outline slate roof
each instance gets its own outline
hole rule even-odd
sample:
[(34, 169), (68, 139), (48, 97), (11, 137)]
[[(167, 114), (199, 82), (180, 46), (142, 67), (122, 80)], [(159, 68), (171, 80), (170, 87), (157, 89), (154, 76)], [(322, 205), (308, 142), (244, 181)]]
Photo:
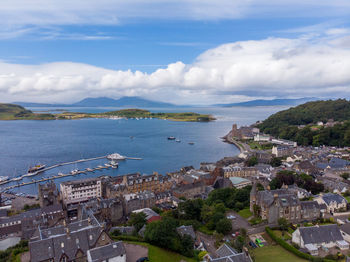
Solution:
[(234, 249), (228, 245), (226, 244), (224, 244), (220, 246), (216, 251), (217, 256), (220, 257), (224, 257), (237, 254), (238, 252)]
[(344, 200), (347, 203), (346, 199), (342, 196), (338, 194), (329, 193), (322, 195), (322, 198), (327, 205), (330, 205), (331, 202), (336, 202), (337, 204), (341, 204)]
[(88, 227), (80, 229), (76, 231), (68, 233), (66, 232), (62, 234), (60, 233), (56, 235), (50, 235), (50, 237), (35, 241), (30, 242), (29, 245), (31, 256), (31, 262), (36, 262), (54, 259), (54, 262), (59, 261), (63, 254), (67, 255), (70, 260), (75, 258), (77, 252), (80, 250), (86, 255), (87, 251), (96, 244), (96, 242), (103, 231), (102, 227), (96, 226), (88, 226)]
[(126, 255), (126, 251), (124, 245), (120, 240), (119, 242), (111, 243), (111, 244), (91, 249), (87, 251), (89, 262), (98, 262), (107, 261), (107, 259), (113, 258)]
[(216, 189), (223, 188), (232, 187), (232, 183), (231, 182), (228, 178), (218, 177), (217, 177), (213, 185), (214, 188)]
[(340, 226), (341, 231), (343, 231), (348, 234), (350, 235), (350, 223), (346, 223)]
[(281, 205), (286, 206), (287, 204), (292, 205), (297, 205), (299, 201), (296, 196), (291, 190), (285, 189), (278, 189), (276, 190), (270, 190), (258, 191), (257, 194), (258, 198), (257, 196), (258, 201), (262, 203), (266, 206), (270, 206), (273, 203), (274, 199), (274, 195), (278, 194), (277, 195), (280, 200)]
[(251, 262), (251, 261), (250, 257), (243, 253), (239, 253), (234, 249), (228, 245), (226, 244), (221, 245), (216, 251), (218, 258), (210, 259), (211, 262)]
[(301, 238), (303, 239), (305, 245), (306, 244), (317, 244), (325, 242), (327, 243), (339, 241), (344, 240), (341, 233), (339, 228), (337, 225), (333, 224), (334, 225), (326, 225), (307, 227), (300, 227), (299, 229)]
[(181, 236), (188, 235), (194, 240), (196, 239), (196, 236), (193, 228), (192, 225), (188, 226), (187, 226), (181, 225), (183, 226), (177, 227), (177, 231)]

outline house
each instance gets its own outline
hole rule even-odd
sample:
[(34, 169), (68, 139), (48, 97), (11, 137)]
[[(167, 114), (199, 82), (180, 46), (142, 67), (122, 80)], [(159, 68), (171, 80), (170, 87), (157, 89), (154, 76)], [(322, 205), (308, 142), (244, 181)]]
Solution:
[(124, 245), (122, 241), (118, 241), (120, 242), (115, 242), (108, 245), (98, 247), (91, 249), (87, 251), (87, 261), (90, 262), (107, 262), (105, 261), (112, 262), (126, 262), (126, 251)]
[(201, 243), (199, 239), (197, 237), (194, 230), (192, 225), (188, 226), (183, 225), (181, 226), (176, 228), (177, 231), (180, 236), (182, 237), (186, 235), (190, 236), (193, 241), (194, 245), (195, 248), (199, 247)]
[(232, 165), (225, 167), (222, 168), (224, 173), (224, 177), (226, 178), (233, 177), (256, 177), (258, 174), (258, 170), (254, 167), (243, 167), (239, 165), (235, 164), (236, 165)]
[(161, 220), (161, 216), (151, 209), (149, 208), (142, 208), (144, 209), (134, 210), (133, 213), (138, 213), (142, 212), (146, 215), (146, 219), (147, 223), (150, 223), (154, 221)]
[(252, 183), (250, 180), (240, 177), (229, 177), (229, 179), (231, 182), (233, 186), (234, 187), (238, 189), (240, 189), (253, 184)]
[(78, 262), (87, 260), (88, 249), (89, 250), (114, 243), (113, 242), (101, 224), (93, 217), (89, 217), (88, 219), (82, 220), (72, 223), (45, 229), (41, 229), (39, 227), (37, 235), (29, 243), (29, 247), (31, 262), (37, 262), (52, 261), (50, 262), (74, 261)]
[(231, 183), (230, 179), (222, 177), (217, 177), (213, 185), (213, 188), (216, 189), (224, 188), (233, 187), (232, 183)]
[(318, 196), (318, 197), (314, 199), (320, 204), (325, 204), (327, 207), (327, 212), (330, 213), (331, 213), (344, 210), (344, 212), (347, 208), (347, 200), (342, 196), (338, 194), (329, 193)]
[(321, 216), (321, 209), (319, 204), (315, 201), (300, 201), (297, 192), (294, 188), (290, 189), (286, 186), (280, 189), (275, 190), (271, 190), (257, 191), (255, 182), (250, 193), (250, 208), (251, 212), (255, 212), (257, 206), (258, 208), (259, 215), (262, 219), (266, 219), (270, 223), (277, 223), (278, 219), (282, 217), (286, 218), (287, 220), (291, 222), (310, 221), (315, 220)]
[(349, 243), (345, 241), (339, 228), (335, 223), (331, 225), (326, 225), (307, 227), (301, 227), (294, 231), (292, 235), (292, 242), (304, 249), (312, 255), (318, 256), (318, 249), (322, 247), (327, 248), (337, 247), (343, 250), (349, 249)]
[(206, 261), (211, 262), (252, 262), (252, 260), (247, 251), (240, 252), (240, 253), (230, 246), (226, 244), (222, 244), (216, 251), (215, 254), (207, 254), (204, 258)]
[(339, 194), (342, 193), (344, 193), (350, 189), (350, 188), (349, 184), (343, 182), (338, 179), (333, 178), (324, 176), (322, 177), (318, 177), (317, 180), (323, 183), (325, 189), (331, 192)]
[(173, 190), (173, 195), (179, 198), (182, 197), (184, 197), (188, 199), (194, 198), (204, 193), (206, 193), (206, 185), (204, 181), (200, 181), (189, 184), (180, 184), (174, 189)]

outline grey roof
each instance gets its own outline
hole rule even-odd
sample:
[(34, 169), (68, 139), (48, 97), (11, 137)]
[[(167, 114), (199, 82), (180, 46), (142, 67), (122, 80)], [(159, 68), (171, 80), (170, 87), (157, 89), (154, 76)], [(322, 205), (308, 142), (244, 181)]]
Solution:
[(326, 242), (326, 243), (339, 241), (344, 240), (338, 226), (334, 224), (335, 225), (324, 225), (320, 226), (304, 227), (300, 227), (299, 229), (301, 237), (303, 238), (304, 244), (316, 244)]
[(342, 203), (344, 201), (347, 203), (346, 199), (342, 196), (338, 194), (329, 193), (322, 195), (322, 198), (328, 206), (331, 202), (336, 202), (338, 204)]
[(103, 246), (88, 250), (88, 254), (89, 262), (100, 262), (105, 261), (108, 259), (126, 255), (126, 251), (124, 245), (121, 241), (113, 243)]
[(29, 245), (31, 256), (31, 262), (36, 262), (54, 259), (55, 262), (60, 260), (63, 254), (67, 255), (69, 261), (75, 258), (76, 254), (78, 250), (82, 251), (85, 255), (90, 248), (95, 246), (96, 242), (103, 231), (102, 227), (96, 226), (88, 226), (87, 228), (81, 229), (73, 232), (54, 235), (52, 235), (48, 238), (30, 242)]
[(350, 223), (346, 223), (340, 226), (341, 231), (343, 231), (348, 234), (350, 234)]
[(135, 229), (135, 227), (133, 226), (115, 226), (117, 227), (112, 227), (110, 230), (110, 232), (114, 232), (112, 231), (117, 230), (121, 233), (119, 234), (126, 235), (132, 235)]
[(265, 206), (269, 206), (273, 203), (274, 199), (274, 195), (277, 195), (280, 203), (283, 206), (298, 205), (299, 201), (296, 195), (292, 190), (286, 189), (278, 189), (276, 190), (269, 190), (259, 191), (257, 192), (258, 200), (262, 202)]
[(188, 226), (187, 226), (181, 225), (183, 226), (177, 227), (177, 231), (181, 236), (188, 235), (194, 240), (196, 239), (196, 236), (193, 228), (192, 225)]
[(317, 201), (302, 201), (300, 202), (301, 204), (301, 209), (304, 210), (310, 210), (314, 209), (315, 210), (319, 210), (320, 208), (320, 206)]
[(224, 257), (234, 255), (238, 253), (237, 251), (228, 245), (226, 244), (224, 244), (220, 246), (216, 251), (217, 256), (220, 257)]
[(216, 251), (218, 258), (210, 259), (210, 261), (215, 262), (250, 262), (252, 261), (249, 256), (242, 252), (243, 253), (239, 253), (234, 249), (228, 245), (226, 244), (221, 245)]

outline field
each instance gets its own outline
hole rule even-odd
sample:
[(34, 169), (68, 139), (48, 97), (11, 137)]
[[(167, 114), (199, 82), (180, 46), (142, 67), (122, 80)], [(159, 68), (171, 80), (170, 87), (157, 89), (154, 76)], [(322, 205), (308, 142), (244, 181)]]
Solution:
[(125, 241), (133, 244), (142, 245), (148, 247), (148, 254), (150, 262), (165, 262), (163, 261), (170, 262), (178, 262), (182, 261), (193, 262), (197, 261), (193, 258), (188, 258), (181, 255), (177, 253), (163, 249), (147, 243), (141, 242), (135, 242)]
[(242, 217), (246, 219), (252, 216), (253, 215), (252, 212), (250, 212), (249, 208), (245, 208), (245, 209), (239, 211), (238, 214)]
[(270, 245), (261, 248), (257, 248), (255, 249), (251, 252), (255, 259), (255, 262), (272, 262), (270, 261), (279, 262), (302, 262), (307, 260), (305, 260), (300, 258), (289, 252), (278, 245)]

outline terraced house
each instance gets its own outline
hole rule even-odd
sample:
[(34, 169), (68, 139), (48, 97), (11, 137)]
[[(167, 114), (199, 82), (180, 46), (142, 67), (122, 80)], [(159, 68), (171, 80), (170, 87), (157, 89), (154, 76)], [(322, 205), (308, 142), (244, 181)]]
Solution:
[(150, 175), (142, 175), (139, 173), (132, 174), (128, 175), (124, 175), (122, 183), (126, 186), (128, 193), (136, 193), (146, 191), (158, 192), (162, 192), (168, 190), (172, 187), (172, 183), (170, 177), (161, 175), (156, 172)]

